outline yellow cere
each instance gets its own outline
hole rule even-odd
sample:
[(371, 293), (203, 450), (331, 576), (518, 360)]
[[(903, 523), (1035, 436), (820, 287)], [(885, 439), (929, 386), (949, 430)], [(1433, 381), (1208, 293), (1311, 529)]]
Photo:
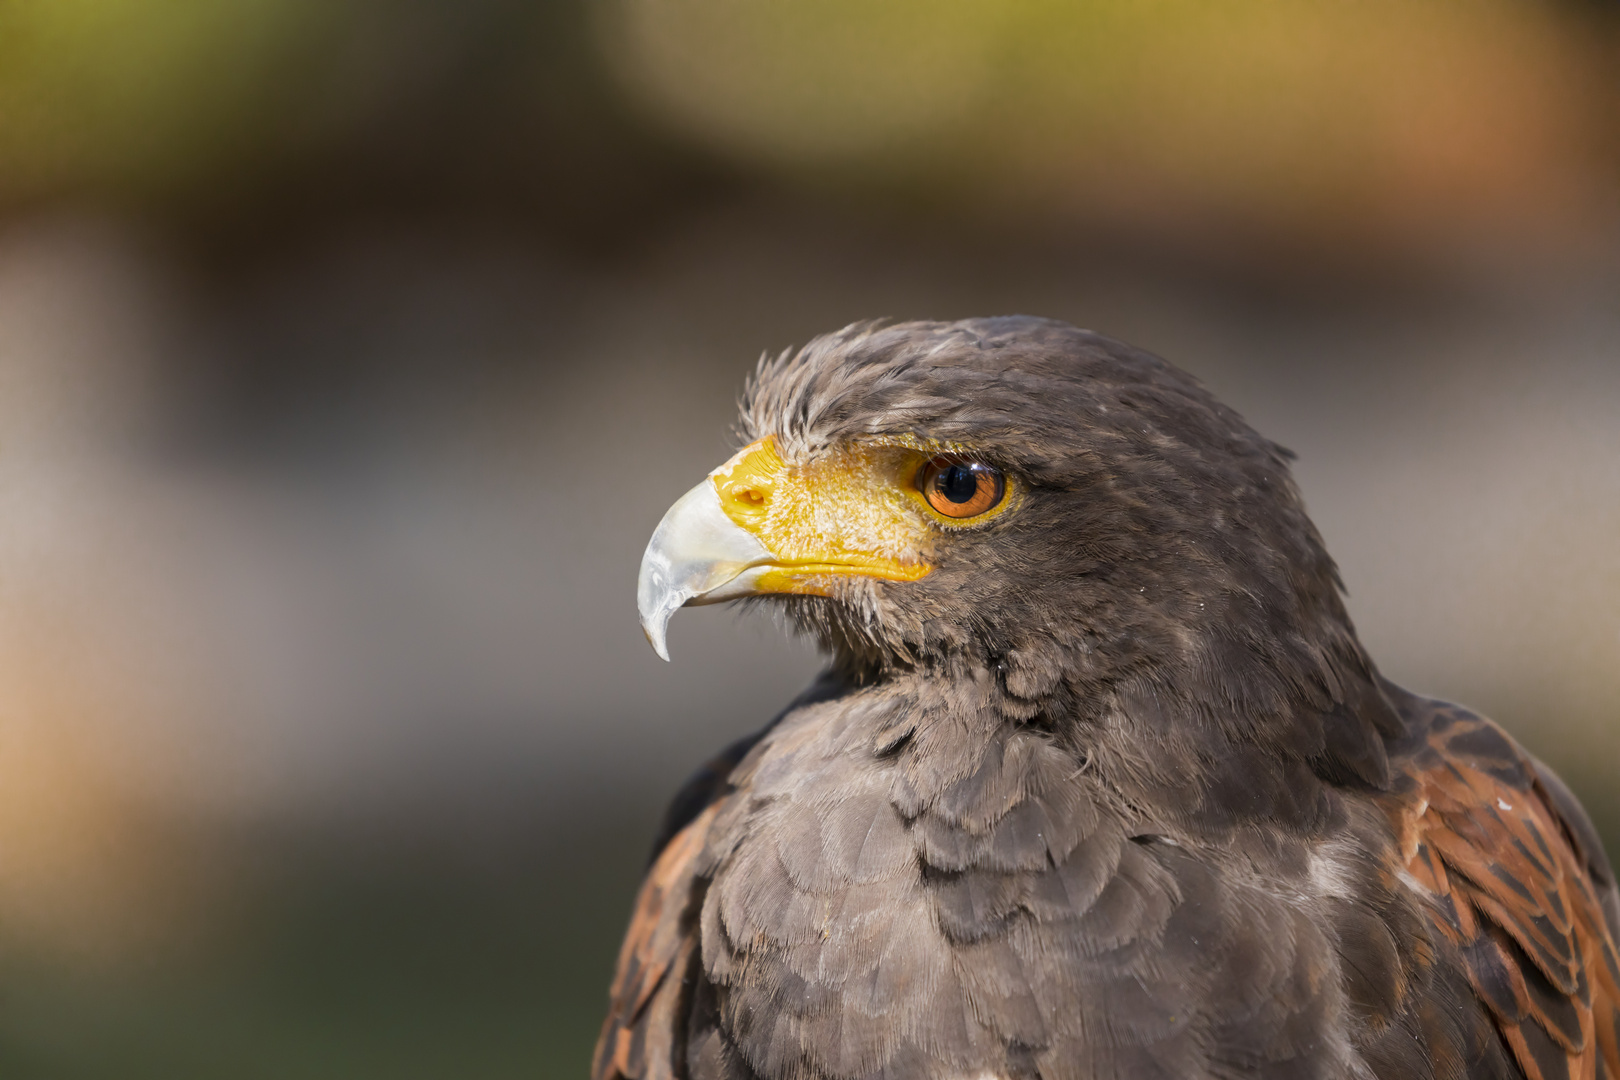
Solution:
[(865, 445), (842, 449), (805, 464), (784, 462), (769, 436), (743, 449), (711, 475), (724, 513), (736, 524), (761, 539), (778, 564), (757, 583), (758, 591), (826, 595), (832, 576), (852, 575), (902, 581), (916, 580), (928, 574), (936, 533), (928, 521), (933, 514), (916, 490), (914, 480), (928, 454), (909, 446)]

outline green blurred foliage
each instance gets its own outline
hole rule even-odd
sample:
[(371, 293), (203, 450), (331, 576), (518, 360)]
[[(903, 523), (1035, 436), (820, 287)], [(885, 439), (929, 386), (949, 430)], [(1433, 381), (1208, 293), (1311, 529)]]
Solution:
[(11, 201), (64, 190), (146, 188), (174, 183), (265, 152), (265, 144), (289, 135), (288, 100), (310, 74), (318, 43), (341, 25), (342, 5), (313, 0), (70, 0), (8, 0), (0, 6), (0, 196)]
[(333, 199), (370, 203), (426, 192), (431, 205), (485, 206), (492, 198), (552, 225), (588, 217), (598, 228), (736, 173), (778, 183), (813, 184), (1043, 227), (1095, 223), (1170, 237), (1295, 235), (1344, 245), (1458, 241), (1477, 234), (1566, 244), (1620, 217), (1620, 75), (1614, 21), (1587, 7), (1541, 0), (1234, 0), (1218, 5), (1195, 0), (901, 0), (766, 4), (729, 0), (394, 0), (0, 0), (0, 206), (80, 196), (150, 205), (239, 204), (249, 216)]
[(1302, 0), (1011, 1), (996, 4), (932, 0), (766, 5), (730, 0), (618, 0), (601, 20), (601, 33), (624, 81), (655, 112), (719, 151), (767, 169), (859, 186), (878, 178), (914, 191), (954, 191), (956, 205), (1045, 220), (1108, 220), (1164, 234), (1219, 225), (1328, 234), (1345, 243), (1373, 229), (1383, 240), (1418, 232), (1448, 240), (1473, 231), (1571, 234), (1615, 212), (1613, 40), (1590, 15), (1525, 0), (1375, 0), (1351, 5)]
[(238, 201), (253, 215), (288, 199), (384, 201), (406, 190), (470, 207), (495, 199), (554, 223), (590, 216), (598, 225), (727, 174), (700, 163), (707, 157), (776, 183), (827, 185), (977, 215), (1051, 223), (1103, 223), (1166, 236), (1290, 234), (1345, 244), (1456, 240), (1481, 235), (1567, 242), (1620, 215), (1620, 80), (1615, 22), (1593, 7), (1536, 0), (1230, 0), (1083, 0), (897, 0), (776, 5), (728, 0), (464, 0), (0, 0), (0, 207), (69, 196), (164, 205)]
[(561, 232), (582, 227), (610, 234), (617, 219), (689, 182), (680, 156), (623, 108), (589, 40), (584, 4), (574, 0), (0, 0), (0, 215), (40, 205), (104, 205), (179, 225), (200, 217), (268, 231), (374, 208), (405, 205), (418, 214), (495, 206)]
[(211, 920), (182, 928), (187, 940), (136, 956), (78, 964), (0, 934), (0, 1073), (17, 1080), (439, 1080), (446, 1078), (569, 1080), (585, 1075), (605, 1004), (606, 985), (651, 829), (650, 821), (579, 822), (579, 828), (469, 860), (444, 849), (392, 840), (250, 834), (215, 837), (214, 859), (231, 867), (235, 887)]

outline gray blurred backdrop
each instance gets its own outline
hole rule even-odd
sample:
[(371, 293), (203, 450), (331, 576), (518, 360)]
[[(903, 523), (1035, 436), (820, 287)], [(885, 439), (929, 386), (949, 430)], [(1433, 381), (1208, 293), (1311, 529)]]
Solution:
[(631, 594), (641, 547), (667, 505), (729, 454), (735, 397), (756, 358), (858, 319), (1033, 313), (1067, 319), (1152, 349), (1196, 373), (1263, 431), (1299, 452), (1298, 479), (1348, 583), (1352, 614), (1386, 673), (1409, 686), (1486, 710), (1563, 771), (1616, 845), (1620, 838), (1620, 8), (1590, 0), (1112, 2), (738, 4), (732, 0), (0, 0), (0, 1072), (18, 1078), (480, 1078), (581, 1076), (593, 1041), (615, 948), (661, 804), (713, 749), (762, 723), (814, 673), (818, 658), (768, 622), (710, 607), (677, 617), (667, 666), (642, 642)]

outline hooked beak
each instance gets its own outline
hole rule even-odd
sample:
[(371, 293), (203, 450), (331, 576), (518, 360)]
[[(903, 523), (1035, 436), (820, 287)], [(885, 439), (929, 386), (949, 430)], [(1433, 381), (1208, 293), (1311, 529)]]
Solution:
[(828, 595), (834, 578), (848, 575), (910, 582), (927, 574), (925, 531), (899, 479), (915, 474), (914, 452), (889, 450), (855, 451), (807, 466), (785, 464), (769, 436), (745, 448), (682, 497), (667, 512), (652, 535), (639, 570), (637, 600), (643, 631), (657, 654), (667, 662), (666, 627), (677, 609), (767, 593)]
[(666, 643), (666, 626), (675, 611), (683, 606), (718, 602), (751, 594), (753, 579), (773, 558), (759, 538), (739, 527), (723, 512), (713, 480), (708, 477), (682, 496), (663, 517), (653, 534), (643, 558), (638, 579), (637, 598), (642, 627), (649, 643), (662, 660), (669, 661)]

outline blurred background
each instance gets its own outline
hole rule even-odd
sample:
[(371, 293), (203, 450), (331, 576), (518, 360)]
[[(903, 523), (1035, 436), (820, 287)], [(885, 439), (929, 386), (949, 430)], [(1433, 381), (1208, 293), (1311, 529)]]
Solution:
[(641, 547), (666, 506), (727, 454), (736, 392), (756, 358), (860, 318), (1042, 313), (1131, 340), (1197, 373), (1263, 431), (1299, 452), (1298, 478), (1349, 584), (1352, 611), (1375, 656), (1398, 682), (1488, 711), (1564, 772), (1620, 849), (1620, 5), (1596, 0), (1159, 0), (827, 0), (814, 4), (656, 0), (0, 0), (0, 1071), (15, 1078), (561, 1078), (584, 1074), (618, 940), (659, 810), (683, 777), (726, 740), (760, 725), (813, 674), (816, 656), (769, 625), (711, 607), (675, 619), (668, 666), (642, 642), (631, 597)]

